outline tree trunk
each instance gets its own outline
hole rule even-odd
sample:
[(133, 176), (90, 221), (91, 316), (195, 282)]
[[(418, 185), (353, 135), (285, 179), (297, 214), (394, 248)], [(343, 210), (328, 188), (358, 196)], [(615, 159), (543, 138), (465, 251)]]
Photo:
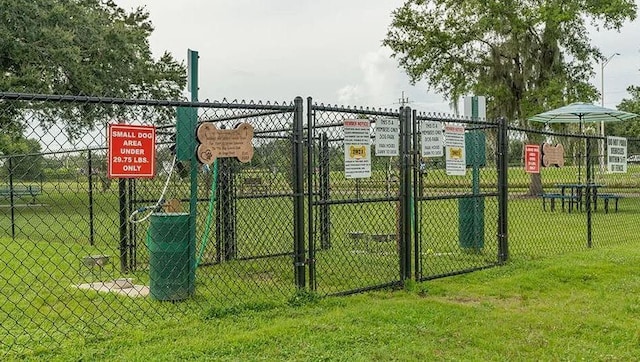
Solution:
[(531, 196), (537, 196), (542, 194), (543, 192), (541, 177), (541, 173), (531, 173), (530, 176), (530, 180), (529, 191), (528, 195)]

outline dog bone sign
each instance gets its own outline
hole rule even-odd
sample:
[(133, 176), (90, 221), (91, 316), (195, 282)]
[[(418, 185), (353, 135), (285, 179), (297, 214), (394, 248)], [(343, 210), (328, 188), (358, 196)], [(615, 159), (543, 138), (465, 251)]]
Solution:
[(240, 162), (244, 163), (248, 162), (252, 159), (254, 152), (252, 141), (254, 133), (253, 127), (247, 123), (240, 123), (233, 129), (218, 129), (214, 123), (204, 123), (198, 126), (196, 133), (197, 138), (200, 143), (197, 148), (196, 153), (199, 161), (204, 164), (210, 165), (218, 158), (236, 157)]
[(562, 167), (564, 166), (564, 149), (562, 144), (553, 145), (546, 143), (544, 143), (541, 148), (542, 150), (542, 166), (547, 167), (551, 166)]

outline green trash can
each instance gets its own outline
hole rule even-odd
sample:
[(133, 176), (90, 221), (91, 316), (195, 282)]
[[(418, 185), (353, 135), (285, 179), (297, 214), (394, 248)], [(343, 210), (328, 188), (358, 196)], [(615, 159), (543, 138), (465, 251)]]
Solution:
[(476, 197), (459, 199), (459, 243), (461, 248), (466, 251), (473, 251), (478, 252), (483, 248), (484, 244), (484, 197)]
[(150, 282), (150, 294), (153, 299), (164, 301), (174, 301), (186, 299), (195, 293), (195, 246), (191, 245), (189, 227), (189, 213), (155, 213), (151, 215), (148, 243)]

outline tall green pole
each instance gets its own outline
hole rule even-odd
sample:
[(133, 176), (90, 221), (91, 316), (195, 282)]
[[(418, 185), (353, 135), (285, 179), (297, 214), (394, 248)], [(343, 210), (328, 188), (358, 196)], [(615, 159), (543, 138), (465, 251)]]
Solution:
[[(191, 267), (195, 269), (195, 256), (196, 234), (196, 223), (198, 187), (197, 182), (198, 168), (198, 164), (196, 156), (195, 142), (192, 142), (194, 146), (191, 153), (190, 161), (190, 182), (191, 186), (190, 195), (190, 225), (189, 230), (190, 238), (189, 242), (193, 249), (190, 251), (193, 256), (193, 262)], [(198, 52), (188, 49), (188, 86), (191, 96), (191, 102), (198, 102)], [(191, 131), (191, 137), (195, 137), (195, 127), (197, 127), (197, 108), (195, 108), (192, 113), (196, 121), (191, 123), (193, 128)]]
[[(480, 192), (479, 166), (478, 162), (473, 162), (472, 167), (472, 192), (474, 196), (479, 194)], [(472, 112), (471, 117), (472, 121), (478, 121), (479, 117), (478, 102), (478, 97), (473, 95), (471, 106), (472, 104), (471, 110)], [(477, 143), (473, 143), (478, 147), (481, 147)]]
[[(479, 196), (480, 192), (480, 179), (479, 160), (477, 159), (472, 164), (472, 192), (474, 196), (473, 203), (474, 208), (473, 213), (474, 223), (473, 221), (474, 244), (474, 248), (479, 249), (480, 241), (484, 236), (483, 224), (483, 218), (482, 201)], [(472, 113), (471, 117), (473, 121), (479, 121), (479, 110), (478, 97), (473, 95), (471, 107)], [(486, 145), (480, 143), (480, 137), (476, 137), (474, 133), (475, 142), (474, 143), (476, 150), (473, 151), (478, 153), (479, 147), (483, 147)]]

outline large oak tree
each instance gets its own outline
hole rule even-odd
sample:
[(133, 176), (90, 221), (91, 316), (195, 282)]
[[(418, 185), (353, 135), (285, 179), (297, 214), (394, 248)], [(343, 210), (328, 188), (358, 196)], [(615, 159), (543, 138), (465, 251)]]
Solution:
[(394, 11), (392, 24), (383, 43), (390, 48), (413, 81), (424, 79), (432, 89), (454, 102), (461, 96), (468, 94), (480, 94), (488, 96), (488, 117), (505, 116), (512, 120), (522, 121), (533, 114), (575, 101), (591, 101), (597, 98), (597, 91), (589, 82), (593, 69), (593, 64), (602, 59), (602, 54), (590, 41), (586, 25), (590, 23), (596, 28), (619, 29), (626, 20), (635, 19), (636, 5), (634, 0), (599, 1), (595, 0), (408, 0), (403, 6)]
[[(519, 126), (537, 127), (526, 123), (526, 119), (534, 114), (576, 101), (590, 102), (598, 97), (597, 91), (589, 81), (593, 73), (593, 64), (603, 59), (602, 53), (590, 41), (587, 24), (608, 29), (620, 29), (624, 22), (636, 18), (636, 5), (634, 0), (601, 1), (597, 0), (407, 0), (405, 4), (393, 12), (393, 20), (383, 43), (388, 46), (413, 81), (425, 79), (430, 88), (438, 92), (454, 104), (463, 94), (487, 95), (487, 117), (504, 116)], [(539, 194), (542, 190), (539, 174), (532, 174), (530, 194)], [(536, 133), (528, 133), (529, 142), (541, 142)]]
[[(123, 98), (179, 99), (186, 80), (185, 67), (166, 52), (157, 60), (152, 56), (148, 39), (153, 30), (147, 11), (141, 7), (128, 12), (119, 7), (111, 0), (0, 0), (0, 91), (51, 94), (101, 96)], [(126, 113), (126, 109), (114, 106), (48, 104), (23, 102), (23, 103), (0, 104), (0, 132), (18, 137), (24, 133), (24, 120), (37, 118), (41, 124), (54, 123), (63, 124), (71, 136), (79, 134), (100, 121), (105, 121)]]

